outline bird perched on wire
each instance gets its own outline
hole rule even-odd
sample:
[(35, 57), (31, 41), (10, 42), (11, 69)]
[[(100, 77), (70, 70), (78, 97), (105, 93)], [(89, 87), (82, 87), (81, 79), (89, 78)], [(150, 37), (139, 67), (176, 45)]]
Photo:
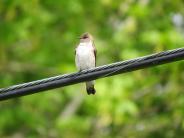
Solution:
[[(95, 67), (96, 65), (96, 56), (97, 52), (95, 47), (92, 35), (88, 33), (85, 33), (80, 36), (80, 42), (75, 50), (75, 62), (78, 69), (80, 71), (87, 69), (90, 69)], [(96, 91), (94, 87), (94, 81), (90, 81), (86, 82), (86, 89), (88, 94), (95, 94)]]

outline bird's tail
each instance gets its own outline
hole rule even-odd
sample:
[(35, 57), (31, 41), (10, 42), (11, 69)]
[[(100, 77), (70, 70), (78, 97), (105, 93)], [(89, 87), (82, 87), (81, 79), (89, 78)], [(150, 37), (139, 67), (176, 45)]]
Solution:
[(95, 94), (96, 91), (94, 87), (94, 81), (88, 81), (90, 82), (86, 82), (86, 88), (88, 95), (93, 94)]

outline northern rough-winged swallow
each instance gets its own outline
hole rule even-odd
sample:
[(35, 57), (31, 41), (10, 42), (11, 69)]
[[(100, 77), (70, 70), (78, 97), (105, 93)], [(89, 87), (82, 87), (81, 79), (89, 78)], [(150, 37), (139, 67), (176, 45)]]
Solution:
[[(85, 33), (83, 34), (82, 34), (80, 38), (80, 42), (75, 51), (75, 62), (78, 69), (80, 71), (87, 69), (94, 68), (96, 65), (96, 54), (97, 52), (94, 44), (92, 35), (88, 34), (90, 33)], [(86, 82), (86, 89), (88, 94), (95, 94), (96, 91), (94, 87), (94, 81), (88, 81), (90, 82)]]

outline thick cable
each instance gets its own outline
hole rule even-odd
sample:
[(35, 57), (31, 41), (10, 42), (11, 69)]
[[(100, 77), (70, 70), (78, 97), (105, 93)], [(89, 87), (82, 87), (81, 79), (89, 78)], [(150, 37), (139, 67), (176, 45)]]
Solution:
[(39, 92), (56, 88), (70, 85), (78, 83), (97, 79), (110, 76), (115, 75), (122, 73), (129, 72), (136, 70), (158, 65), (169, 63), (180, 60), (184, 60), (184, 48), (180, 48), (172, 50), (171, 50), (158, 53), (146, 56), (133, 59), (114, 63), (97, 67), (92, 69), (86, 70), (80, 72), (68, 74), (61, 75), (44, 79), (26, 83), (21, 84), (8, 87), (9, 88), (4, 88), (0, 89), (0, 101), (5, 100), (11, 98), (27, 95)]

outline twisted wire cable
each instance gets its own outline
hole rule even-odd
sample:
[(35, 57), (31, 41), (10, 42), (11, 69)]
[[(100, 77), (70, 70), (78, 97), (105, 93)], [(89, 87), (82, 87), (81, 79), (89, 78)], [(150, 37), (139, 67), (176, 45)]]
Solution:
[(121, 73), (130, 72), (136, 70), (154, 66), (169, 63), (180, 60), (184, 60), (184, 48), (177, 48), (179, 49), (170, 50), (150, 55), (129, 60), (123, 61), (101, 66), (91, 69), (75, 73), (61, 75), (44, 79), (30, 82), (17, 85), (11, 86), (7, 88), (1, 88), (0, 91), (0, 101), (8, 99), (17, 97), (31, 94), (60, 87), (66, 86), (82, 82), (89, 81), (105, 77), (116, 75)]

